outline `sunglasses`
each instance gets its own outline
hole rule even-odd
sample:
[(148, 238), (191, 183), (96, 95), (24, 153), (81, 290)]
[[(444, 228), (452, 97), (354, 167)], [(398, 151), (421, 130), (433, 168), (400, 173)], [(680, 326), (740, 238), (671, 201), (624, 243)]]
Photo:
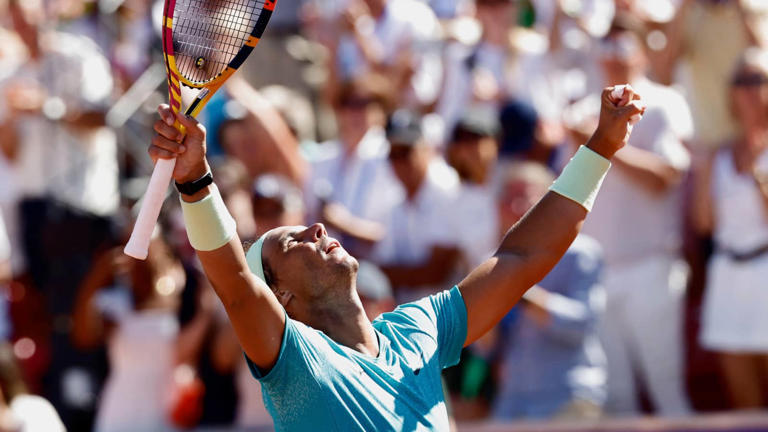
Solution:
[(348, 100), (342, 103), (341, 107), (345, 109), (363, 109), (369, 106), (373, 101), (372, 99), (357, 98), (359, 99), (354, 99)]
[(733, 87), (759, 87), (768, 84), (768, 77), (761, 74), (744, 74), (733, 79), (731, 83)]

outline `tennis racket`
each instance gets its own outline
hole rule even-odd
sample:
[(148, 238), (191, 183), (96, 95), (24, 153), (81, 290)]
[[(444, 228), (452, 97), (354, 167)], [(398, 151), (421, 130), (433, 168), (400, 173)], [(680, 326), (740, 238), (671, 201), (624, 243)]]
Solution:
[[(185, 111), (185, 115), (196, 117), (213, 95), (224, 83), (245, 61), (259, 41), (274, 11), (276, 0), (165, 0), (162, 39), (168, 82), (170, 106), (174, 113), (180, 112), (182, 107), (181, 85), (200, 91)], [(141, 206), (131, 237), (124, 250), (127, 255), (137, 259), (146, 259), (149, 245), (175, 165), (175, 160), (159, 159), (156, 164)], [(178, 122), (174, 126), (184, 135), (186, 130)]]

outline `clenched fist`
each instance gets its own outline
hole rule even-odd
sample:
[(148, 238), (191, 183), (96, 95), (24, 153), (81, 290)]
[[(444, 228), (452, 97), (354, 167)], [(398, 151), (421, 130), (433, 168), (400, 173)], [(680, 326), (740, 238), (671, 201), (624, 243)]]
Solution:
[(637, 121), (633, 117), (643, 115), (646, 108), (639, 94), (635, 93), (631, 86), (627, 85), (624, 89), (622, 97), (618, 97), (615, 93), (616, 87), (608, 87), (603, 90), (601, 98), (601, 110), (598, 127), (587, 144), (590, 149), (609, 159), (619, 150), (627, 144), (632, 130), (632, 125)]
[[(160, 118), (154, 125), (155, 135), (149, 148), (149, 154), (153, 161), (160, 159), (177, 159), (173, 175), (173, 179), (180, 184), (196, 180), (205, 175), (210, 169), (206, 159), (206, 130), (197, 120), (179, 113), (174, 114), (168, 105), (163, 104), (158, 107)], [(180, 133), (174, 125), (177, 121), (185, 130), (185, 134)]]

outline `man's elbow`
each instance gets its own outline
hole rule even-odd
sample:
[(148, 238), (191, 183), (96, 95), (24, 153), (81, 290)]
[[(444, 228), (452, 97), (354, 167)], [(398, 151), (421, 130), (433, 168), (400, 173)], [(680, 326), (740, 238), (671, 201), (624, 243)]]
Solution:
[(663, 166), (658, 169), (647, 183), (649, 191), (656, 196), (661, 196), (669, 192), (680, 185), (684, 177), (684, 171), (678, 169), (671, 166)]
[(507, 286), (517, 286), (526, 291), (541, 281), (554, 267), (561, 260), (562, 255), (553, 251), (542, 251), (534, 253), (523, 253), (507, 251), (499, 251), (494, 256), (498, 261), (497, 265), (501, 271), (497, 273), (502, 275), (503, 284)]

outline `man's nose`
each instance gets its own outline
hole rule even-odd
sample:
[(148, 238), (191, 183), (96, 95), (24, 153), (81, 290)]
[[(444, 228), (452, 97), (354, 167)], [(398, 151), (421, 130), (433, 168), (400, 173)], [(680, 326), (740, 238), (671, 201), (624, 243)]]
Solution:
[(322, 223), (315, 223), (307, 228), (307, 234), (312, 237), (310, 238), (314, 241), (320, 240), (322, 237), (327, 235), (326, 229)]

